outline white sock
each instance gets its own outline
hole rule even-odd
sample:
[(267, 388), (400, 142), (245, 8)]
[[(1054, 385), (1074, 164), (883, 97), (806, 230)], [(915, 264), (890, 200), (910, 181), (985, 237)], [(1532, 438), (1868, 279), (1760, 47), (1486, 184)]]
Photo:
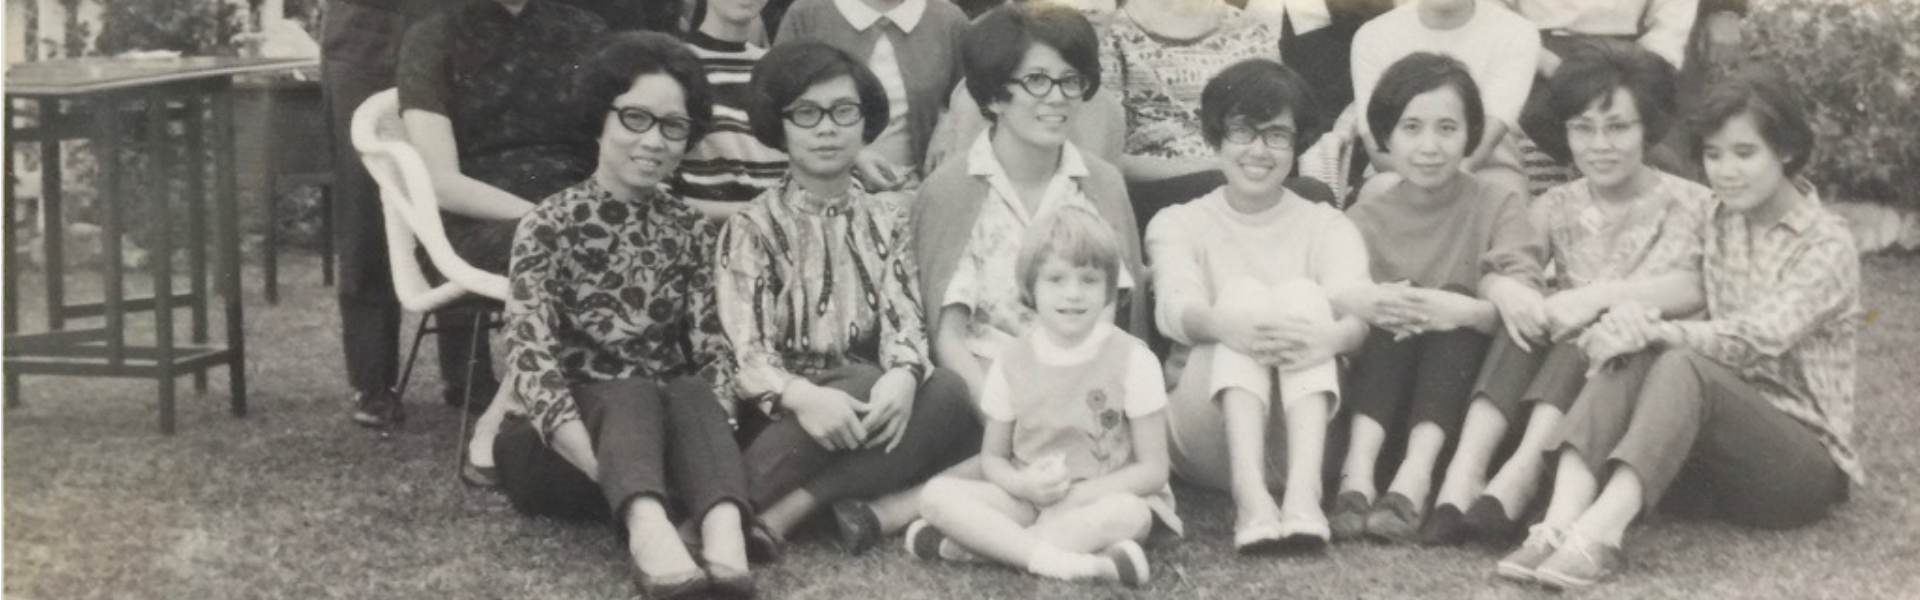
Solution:
[(1049, 545), (1042, 544), (1035, 548), (1028, 561), (1027, 570), (1034, 574), (1057, 579), (1069, 580), (1090, 579), (1099, 577), (1103, 574), (1102, 559), (1094, 555), (1068, 552)]

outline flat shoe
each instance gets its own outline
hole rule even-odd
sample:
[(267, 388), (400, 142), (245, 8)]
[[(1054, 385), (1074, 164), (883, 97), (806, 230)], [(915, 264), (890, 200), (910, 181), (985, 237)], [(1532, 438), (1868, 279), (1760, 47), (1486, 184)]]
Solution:
[(706, 572), (699, 569), (695, 569), (662, 577), (654, 577), (647, 574), (630, 560), (628, 561), (635, 582), (646, 596), (654, 600), (673, 600), (700, 597), (710, 589), (710, 581)]
[(1590, 539), (1576, 532), (1568, 532), (1558, 549), (1534, 570), (1536, 580), (1551, 587), (1563, 590), (1572, 590), (1590, 587), (1602, 582), (1623, 570), (1625, 566), (1625, 556), (1621, 547), (1604, 544)]
[(904, 539), (905, 547), (911, 555), (922, 560), (932, 561), (940, 558), (939, 549), (945, 538), (944, 534), (923, 519), (918, 519), (908, 526)]
[(784, 558), (787, 542), (762, 521), (756, 518), (750, 521), (744, 533), (747, 554), (751, 564), (770, 564), (779, 562)]
[(468, 460), (464, 460), (459, 473), (459, 478), (464, 484), (477, 489), (497, 489), (501, 486), (497, 467), (486, 467), (478, 465)]
[(881, 537), (881, 526), (877, 516), (867, 503), (849, 499), (833, 502), (831, 510), (842, 548), (849, 554), (860, 555), (875, 546)]
[(1365, 495), (1357, 491), (1345, 491), (1337, 495), (1329, 515), (1330, 537), (1332, 541), (1341, 542), (1360, 539), (1366, 534), (1366, 515), (1372, 506)]
[(1419, 543), (1423, 546), (1459, 546), (1466, 542), (1470, 533), (1465, 523), (1462, 511), (1456, 506), (1449, 504), (1443, 504), (1434, 509), (1419, 530)]
[(1329, 521), (1324, 517), (1317, 518), (1305, 517), (1283, 518), (1279, 525), (1280, 538), (1279, 549), (1282, 553), (1293, 554), (1309, 554), (1323, 552), (1328, 544), (1331, 536)]
[(1420, 510), (1411, 499), (1397, 492), (1389, 492), (1378, 501), (1367, 515), (1365, 521), (1366, 534), (1369, 539), (1391, 543), (1402, 543), (1416, 541), (1423, 518)]
[(1269, 515), (1255, 520), (1244, 527), (1236, 528), (1233, 541), (1235, 551), (1242, 554), (1265, 554), (1279, 551), (1284, 534), (1281, 521)]
[(746, 600), (757, 596), (757, 586), (751, 573), (747, 570), (709, 562), (706, 571), (710, 583), (708, 589), (709, 597), (730, 600)]
[(1481, 495), (1470, 506), (1464, 515), (1465, 524), (1474, 536), (1486, 543), (1494, 545), (1505, 545), (1522, 536), (1525, 530), (1521, 521), (1508, 516), (1505, 506), (1499, 499), (1489, 495)]
[(1537, 524), (1531, 528), (1529, 534), (1520, 547), (1502, 558), (1496, 565), (1496, 574), (1503, 578), (1522, 583), (1540, 583), (1536, 571), (1540, 565), (1555, 553), (1565, 537), (1562, 531), (1544, 524)]

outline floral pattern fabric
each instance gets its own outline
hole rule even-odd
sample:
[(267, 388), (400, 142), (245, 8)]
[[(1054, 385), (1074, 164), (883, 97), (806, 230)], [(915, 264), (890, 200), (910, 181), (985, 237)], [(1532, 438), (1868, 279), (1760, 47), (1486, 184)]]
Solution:
[(920, 378), (930, 374), (928, 346), (904, 207), (867, 194), (856, 186), (839, 198), (815, 198), (790, 181), (766, 192), (728, 220), (719, 240), (714, 283), (724, 330), (732, 342), (739, 369), (737, 383), (743, 398), (776, 397), (794, 378), (807, 378), (850, 363), (875, 364), (884, 369), (907, 368)]
[(1717, 206), (1702, 235), (1705, 242), (1703, 273), (1710, 320), (1669, 322), (1686, 347), (1731, 368), (1761, 391), (1772, 405), (1813, 429), (1837, 465), (1858, 484), (1866, 480), (1853, 445), (1856, 337), (1861, 311), (1859, 303), (1859, 256), (1849, 230), (1814, 202), (1798, 208), (1764, 229), (1753, 229), (1744, 215)]
[(1657, 184), (1643, 196), (1630, 201), (1621, 213), (1611, 218), (1605, 215), (1589, 181), (1582, 179), (1546, 190), (1531, 206), (1534, 222), (1542, 225), (1549, 241), (1548, 252), (1556, 270), (1552, 290), (1567, 290), (1599, 281), (1632, 280), (1679, 270), (1698, 271), (1701, 258), (1701, 227), (1708, 219), (1712, 201), (1712, 192), (1700, 184), (1661, 172)]
[(550, 197), (520, 222), (513, 246), (507, 314), (508, 362), (518, 372), (514, 389), (525, 402), (542, 436), (547, 439), (562, 425), (580, 418), (569, 386), (578, 383), (638, 377), (659, 380), (694, 372), (714, 383), (717, 396), (731, 415), (733, 408), (732, 355), (716, 309), (711, 262), (715, 227), (687, 204), (657, 188), (636, 200), (620, 200), (590, 179)]
[(1118, 90), (1126, 112), (1127, 135), (1123, 150), (1125, 155), (1167, 158), (1213, 156), (1201, 133), (1199, 111), (1201, 92), (1209, 79), (1231, 64), (1250, 58), (1280, 59), (1280, 30), (1233, 7), (1222, 7), (1221, 21), (1209, 35), (1187, 40), (1168, 39), (1147, 32), (1126, 9), (1120, 10), (1099, 50), (1104, 88)]

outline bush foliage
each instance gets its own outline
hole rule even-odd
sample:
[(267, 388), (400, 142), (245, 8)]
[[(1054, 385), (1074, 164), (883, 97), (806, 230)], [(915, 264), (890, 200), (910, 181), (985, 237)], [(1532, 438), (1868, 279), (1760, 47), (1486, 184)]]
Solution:
[(1808, 175), (1827, 195), (1920, 208), (1920, 116), (1916, 92), (1920, 80), (1920, 0), (1769, 0), (1757, 3), (1749, 17), (1751, 37), (1748, 58), (1776, 64), (1801, 78), (1799, 84), (1814, 106), (1813, 124), (1819, 141)]

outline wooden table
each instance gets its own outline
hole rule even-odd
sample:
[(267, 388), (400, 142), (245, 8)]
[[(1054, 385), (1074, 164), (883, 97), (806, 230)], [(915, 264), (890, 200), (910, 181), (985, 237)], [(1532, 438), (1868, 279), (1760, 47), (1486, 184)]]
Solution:
[[(246, 415), (246, 369), (241, 276), (239, 212), (236, 200), (232, 111), (233, 75), (312, 66), (313, 59), (197, 57), (176, 59), (70, 59), (17, 64), (6, 71), (5, 118), (8, 143), (35, 143), (40, 147), (42, 171), (41, 216), (45, 227), (46, 329), (22, 333), (16, 308), (20, 264), (13, 243), (4, 244), (5, 394), (8, 407), (21, 402), (19, 380), (24, 375), (132, 377), (157, 380), (161, 431), (170, 434), (175, 430), (175, 382), (181, 375), (193, 374), (197, 391), (206, 391), (208, 369), (226, 366), (230, 380), (230, 411), (236, 416)], [(66, 297), (60, 141), (89, 138), (96, 160), (104, 278), (104, 301), (74, 303)], [(127, 230), (125, 200), (143, 200), (153, 218), (144, 223), (150, 239), (153, 292), (145, 297), (127, 297), (121, 238)], [(209, 313), (214, 304), (209, 288), (209, 248), (216, 256), (225, 334), (224, 341), (209, 340)], [(134, 193), (125, 189), (124, 149), (140, 151), (148, 185)], [(154, 341), (149, 345), (128, 342), (128, 317), (151, 314)], [(14, 225), (16, 168), (9, 160), (5, 204), (7, 228)], [(186, 251), (186, 290), (175, 290), (172, 256), (177, 245)], [(171, 222), (176, 198), (186, 213), (185, 239), (176, 240)], [(176, 342), (175, 312), (183, 309), (189, 312), (189, 342)]]

